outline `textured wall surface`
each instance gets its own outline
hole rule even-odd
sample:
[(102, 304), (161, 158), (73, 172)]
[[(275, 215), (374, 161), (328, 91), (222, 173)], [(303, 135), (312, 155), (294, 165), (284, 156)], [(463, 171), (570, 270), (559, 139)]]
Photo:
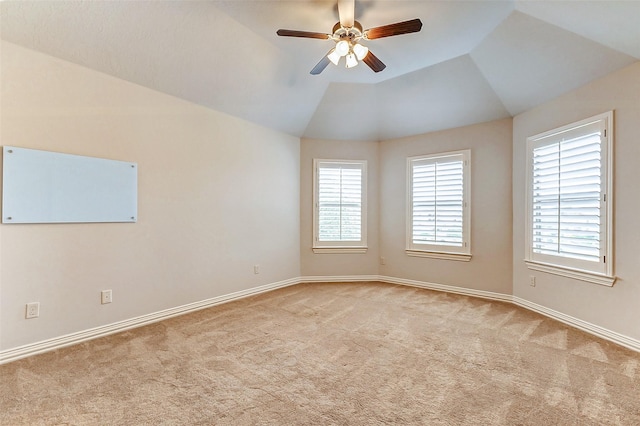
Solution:
[[(299, 138), (289, 136), (57, 59), (6, 42), (2, 44), (2, 144), (134, 162), (138, 162), (138, 222), (134, 224), (52, 224), (0, 226), (1, 255), (0, 290), (0, 349), (15, 347), (290, 278), (299, 276)], [(25, 303), (40, 301), (40, 318), (25, 320)], [(113, 289), (113, 304), (100, 305), (100, 290)], [(254, 274), (254, 264), (260, 264), (260, 275)]]
[[(640, 312), (637, 307), (640, 300), (640, 228), (638, 224), (638, 212), (640, 208), (640, 193), (637, 186), (640, 181), (640, 169), (637, 162), (640, 156), (640, 63), (636, 63), (514, 118), (513, 157), (513, 184), (514, 238), (513, 245), (514, 295), (527, 300), (636, 339), (640, 339)], [(528, 270), (523, 262), (525, 245), (525, 187), (526, 138), (533, 135), (600, 114), (614, 109), (614, 274), (619, 278), (612, 288), (548, 274)], [(536, 275), (536, 287), (529, 287), (529, 275)]]
[[(379, 144), (375, 142), (351, 141), (336, 141), (303, 139), (301, 143), (301, 193), (300, 202), (301, 243), (300, 248), (301, 270), (303, 276), (350, 275), (378, 275), (378, 264), (379, 240), (378, 236), (379, 208), (379, 192), (378, 152)], [(313, 224), (313, 159), (344, 160), (367, 160), (367, 235), (368, 249), (366, 254), (318, 254), (312, 252)]]
[[(137, 162), (139, 166), (139, 222), (130, 224), (0, 225), (0, 351), (267, 284), (303, 276), (380, 275), (511, 295), (635, 339), (640, 339), (637, 303), (640, 298), (640, 231), (636, 219), (640, 204), (637, 186), (640, 176), (635, 160), (640, 157), (640, 64), (632, 65), (514, 118), (382, 142), (299, 139), (3, 41), (2, 46), (1, 144)], [(524, 265), (524, 144), (527, 136), (610, 110), (615, 109), (615, 272), (619, 279), (612, 289), (537, 272), (537, 287), (528, 286), (530, 272)], [(468, 148), (472, 151), (472, 261), (464, 262), (407, 257), (405, 253), (406, 188), (406, 157)], [(356, 255), (319, 255), (311, 253), (312, 158), (368, 160), (368, 253)], [(40, 319), (24, 320), (26, 302), (40, 301)], [(113, 289), (113, 304), (100, 305), (102, 289)], [(254, 274), (254, 265), (260, 265), (260, 274)]]
[[(386, 265), (380, 267), (380, 275), (435, 283), (506, 294), (511, 294), (511, 159), (512, 119), (506, 119), (487, 123), (407, 138), (381, 142), (380, 154), (380, 256), (384, 256)], [(472, 258), (470, 262), (410, 257), (405, 254), (406, 242), (406, 199), (407, 195), (406, 158), (412, 156), (439, 153), (464, 149), (471, 149), (471, 250)]]

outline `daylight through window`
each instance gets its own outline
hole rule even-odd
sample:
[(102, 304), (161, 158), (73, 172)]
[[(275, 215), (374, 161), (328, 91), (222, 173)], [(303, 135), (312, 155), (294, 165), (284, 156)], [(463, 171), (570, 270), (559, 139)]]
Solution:
[(332, 247), (351, 248), (362, 248), (366, 246), (365, 231), (365, 189), (366, 161), (345, 161), (315, 160), (314, 221), (314, 248)]
[(409, 190), (407, 252), (412, 255), (435, 257), (452, 257), (460, 256), (458, 260), (468, 260), (470, 256), (469, 227), (469, 191), (468, 174), (470, 154), (468, 150), (457, 152), (408, 158), (408, 184)]
[(534, 262), (549, 266), (554, 266), (611, 276), (610, 231), (610, 157), (609, 152), (611, 141), (609, 126), (611, 115), (605, 114), (528, 139), (528, 192), (529, 217), (527, 233), (529, 249), (528, 260), (532, 267)]

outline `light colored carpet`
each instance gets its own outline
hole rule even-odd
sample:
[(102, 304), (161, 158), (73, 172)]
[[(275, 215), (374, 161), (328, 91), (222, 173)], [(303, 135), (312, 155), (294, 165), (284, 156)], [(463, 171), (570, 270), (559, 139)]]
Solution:
[(342, 284), (303, 284), (260, 295), (93, 341), (0, 366), (0, 425), (76, 424), (119, 425), (363, 425), (390, 424), (467, 425), (598, 425), (607, 424), (640, 425), (640, 355), (513, 305), (438, 292), (378, 283), (350, 283)]

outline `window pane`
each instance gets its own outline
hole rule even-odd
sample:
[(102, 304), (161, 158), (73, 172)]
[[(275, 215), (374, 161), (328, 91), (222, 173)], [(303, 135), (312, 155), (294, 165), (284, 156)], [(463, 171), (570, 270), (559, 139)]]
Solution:
[(601, 139), (601, 132), (593, 132), (578, 137), (544, 145), (533, 149), (532, 216), (532, 248), (534, 253), (553, 255), (596, 262), (600, 262), (601, 196), (602, 192)]
[(337, 162), (335, 167), (318, 167), (318, 241), (360, 241), (362, 237), (362, 168), (342, 167)]
[[(464, 242), (463, 233), (463, 187), (463, 160), (452, 160), (435, 161), (428, 161), (421, 164), (419, 159), (412, 166), (412, 243), (417, 244), (426, 244), (462, 247)], [(460, 154), (455, 158), (462, 158)]]

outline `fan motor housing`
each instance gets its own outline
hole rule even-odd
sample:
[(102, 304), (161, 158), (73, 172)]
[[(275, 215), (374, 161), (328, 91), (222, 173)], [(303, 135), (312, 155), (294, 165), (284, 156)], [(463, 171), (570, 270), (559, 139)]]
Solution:
[(350, 28), (346, 28), (341, 26), (340, 22), (336, 23), (333, 28), (333, 34), (334, 38), (343, 40), (356, 41), (363, 37), (363, 27), (358, 21), (354, 21), (354, 26)]

